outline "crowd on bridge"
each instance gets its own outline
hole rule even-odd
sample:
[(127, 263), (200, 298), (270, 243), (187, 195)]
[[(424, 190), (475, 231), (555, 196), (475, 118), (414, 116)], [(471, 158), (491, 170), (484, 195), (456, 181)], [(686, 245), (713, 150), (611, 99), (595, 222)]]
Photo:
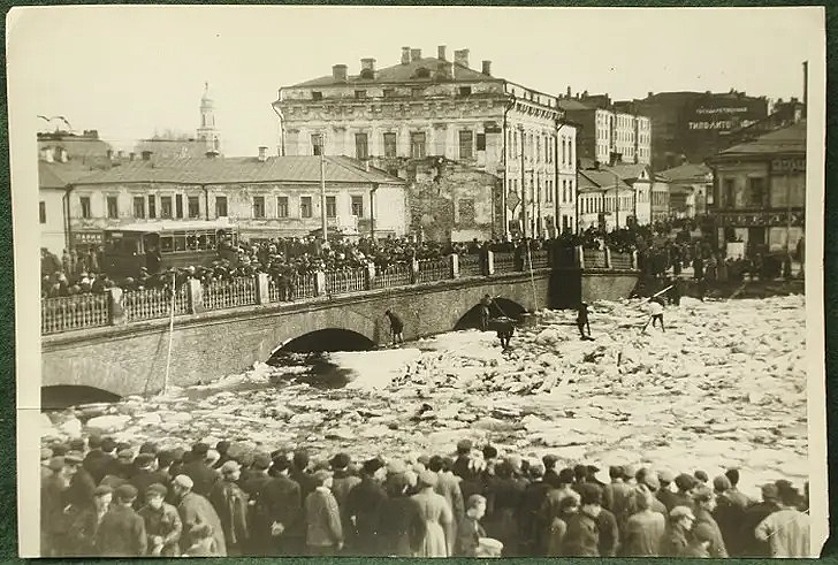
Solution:
[(785, 479), (761, 486), (761, 500), (752, 500), (738, 489), (739, 471), (733, 467), (711, 480), (703, 470), (679, 473), (616, 464), (603, 471), (591, 465), (566, 466), (552, 454), (535, 461), (462, 439), (451, 454), (421, 455), (411, 459), (378, 457), (359, 462), (343, 452), (326, 461), (311, 456), (305, 449), (261, 451), (246, 443), (222, 441), (213, 447), (205, 443), (163, 451), (150, 441), (138, 446), (95, 435), (42, 448), (41, 511), (41, 552), (44, 557), (243, 556), (307, 556), (340, 555), (419, 557), (479, 556), (688, 557), (809, 557), (808, 482), (801, 491)]

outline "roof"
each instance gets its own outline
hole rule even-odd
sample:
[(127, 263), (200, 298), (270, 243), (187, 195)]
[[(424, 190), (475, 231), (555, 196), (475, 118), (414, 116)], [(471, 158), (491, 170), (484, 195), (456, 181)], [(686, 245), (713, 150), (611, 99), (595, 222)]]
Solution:
[(805, 154), (807, 137), (806, 120), (802, 120), (790, 126), (770, 132), (751, 141), (734, 146), (719, 153), (716, 157), (758, 155), (763, 155), (777, 153), (798, 153)]
[(136, 154), (140, 154), (144, 151), (152, 151), (152, 159), (175, 157), (181, 158), (194, 157), (205, 157), (208, 146), (206, 141), (193, 139), (182, 140), (160, 139), (148, 139), (139, 141), (136, 145), (134, 151)]
[[(452, 63), (455, 81), (495, 81), (502, 80), (439, 58), (429, 57), (420, 59), (404, 64), (399, 64), (379, 69), (375, 73), (375, 78), (366, 78), (359, 75), (347, 75), (346, 81), (336, 79), (331, 75), (324, 76), (293, 85), (286, 88), (298, 88), (335, 85), (358, 84), (400, 83), (407, 82), (426, 83), (434, 81), (435, 72), (442, 63)], [(430, 78), (416, 78), (416, 71), (423, 67), (431, 71)]]
[(64, 189), (69, 184), (71, 184), (95, 171), (96, 167), (77, 160), (70, 160), (66, 162), (49, 162), (42, 160), (38, 160), (39, 188), (51, 188)]
[(97, 138), (92, 138), (80, 136), (69, 136), (61, 137), (57, 136), (52, 138), (44, 137), (38, 138), (38, 146), (39, 150), (47, 147), (63, 147), (71, 158), (105, 157), (111, 146), (106, 142)]
[(602, 170), (580, 170), (578, 173), (578, 183), (577, 187), (579, 192), (592, 192), (604, 190), (613, 189), (617, 186), (622, 190), (630, 191), (631, 187), (622, 180), (615, 183), (615, 178), (613, 172)]
[(608, 171), (612, 174), (617, 174), (622, 180), (639, 179), (643, 171), (648, 171), (649, 169), (648, 165), (643, 164), (622, 163), (611, 166), (601, 166), (604, 170)]
[(712, 174), (711, 169), (703, 164), (686, 163), (682, 165), (662, 171), (658, 174), (664, 177), (674, 183), (704, 182), (706, 175)]
[[(161, 183), (190, 184), (220, 184), (274, 182), (320, 182), (320, 156), (285, 156), (280, 157), (268, 157), (263, 163), (256, 157), (218, 158), (182, 158), (129, 162), (105, 171), (95, 172), (77, 181), (76, 184)], [(404, 184), (403, 180), (372, 167), (366, 171), (360, 161), (342, 156), (326, 156), (325, 178), (328, 183), (379, 183)]]
[(558, 106), (562, 109), (566, 111), (572, 111), (593, 110), (597, 108), (585, 103), (577, 99), (571, 98), (558, 98)]

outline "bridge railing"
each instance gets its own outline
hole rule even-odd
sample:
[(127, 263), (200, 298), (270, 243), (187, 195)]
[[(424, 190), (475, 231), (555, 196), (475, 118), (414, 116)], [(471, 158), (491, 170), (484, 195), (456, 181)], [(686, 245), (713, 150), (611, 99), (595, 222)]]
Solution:
[[(487, 256), (466, 255), (397, 263), (382, 267), (371, 265), (325, 272), (321, 271), (275, 278), (263, 273), (254, 276), (207, 283), (194, 279), (179, 287), (174, 296), (175, 316), (248, 306), (363, 292), (371, 290), (403, 287), (417, 284), (454, 279), (463, 276), (487, 276), (548, 268), (567, 268), (628, 270), (637, 269), (637, 253), (620, 253), (609, 250), (585, 250), (578, 247), (531, 251), (517, 256), (510, 252), (497, 252)], [(46, 335), (168, 317), (172, 307), (172, 291), (164, 289), (129, 291), (114, 288), (103, 294), (85, 294), (66, 297), (41, 299), (41, 332)]]
[(41, 299), (41, 335), (47, 335), (62, 332), (106, 326), (110, 324), (109, 301), (109, 294), (82, 294), (72, 296)]

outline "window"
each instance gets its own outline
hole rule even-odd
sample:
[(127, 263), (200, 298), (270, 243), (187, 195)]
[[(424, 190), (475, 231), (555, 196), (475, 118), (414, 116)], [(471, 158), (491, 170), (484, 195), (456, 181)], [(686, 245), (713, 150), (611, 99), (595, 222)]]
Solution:
[(383, 97), (386, 98), (390, 98), (395, 97), (396, 94), (395, 89), (390, 88), (392, 89), (383, 89)]
[(356, 159), (366, 159), (369, 157), (368, 146), (368, 137), (366, 133), (355, 133), (355, 141)]
[(546, 181), (546, 201), (552, 204), (553, 200), (552, 180), (548, 179)]
[(753, 207), (762, 207), (764, 202), (765, 190), (765, 178), (762, 177), (748, 178), (748, 206)]
[(312, 154), (315, 155), (321, 155), (322, 147), (322, 138), (321, 134), (311, 134)]
[(460, 159), (473, 159), (473, 132), (467, 130), (459, 131), (459, 155)]
[(318, 91), (312, 91), (312, 99), (315, 100), (322, 100), (322, 92)]
[(475, 214), (474, 199), (460, 199), (458, 202), (459, 222), (457, 223), (464, 225), (470, 225), (474, 223), (475, 219)]
[(300, 209), (302, 218), (311, 218), (313, 213), (312, 206), (312, 198), (309, 196), (303, 196), (300, 200)]
[(384, 149), (384, 157), (391, 158), (396, 157), (397, 153), (397, 142), (396, 133), (383, 133)]
[(44, 201), (40, 201), (39, 204), (39, 221), (42, 225), (46, 223), (46, 204)]
[(253, 218), (265, 218), (265, 200), (263, 196), (254, 196), (253, 199)]
[(182, 195), (178, 194), (175, 196), (176, 212), (176, 216), (178, 219), (182, 219), (184, 214), (183, 205), (183, 199)]
[(462, 97), (469, 96), (472, 94), (472, 90), (471, 86), (462, 86), (464, 87), (459, 87), (458, 91), (458, 95)]
[(227, 217), (228, 213), (227, 200), (227, 196), (216, 196), (215, 205), (216, 213), (216, 217)]
[(156, 218), (156, 199), (154, 195), (148, 195), (148, 216), (151, 220)]
[(476, 149), (479, 151), (486, 151), (486, 133), (478, 133), (476, 136)]
[(200, 216), (199, 205), (199, 197), (195, 196), (188, 196), (188, 218), (197, 218)]
[(133, 209), (134, 217), (140, 219), (145, 218), (145, 198), (141, 196), (133, 198)]
[(334, 218), (337, 216), (336, 211), (336, 196), (326, 196), (326, 214), (328, 218)]
[(351, 209), (353, 215), (359, 218), (363, 217), (363, 196), (351, 196)]
[(723, 191), (724, 193), (723, 198), (725, 206), (731, 208), (736, 207), (735, 190), (735, 179), (729, 178), (725, 178), (723, 182)]
[(358, 99), (365, 99), (367, 95), (367, 94), (366, 90), (356, 90), (355, 93), (355, 98)]
[(107, 217), (110, 219), (114, 219), (118, 218), (118, 202), (116, 196), (109, 196), (106, 198), (107, 208)]
[(411, 158), (418, 159), (425, 158), (426, 154), (425, 132), (412, 132), (410, 137), (411, 145)]
[(289, 200), (287, 196), (278, 196), (277, 199), (277, 218), (285, 218), (289, 217)]
[(542, 154), (541, 149), (542, 144), (541, 143), (541, 137), (536, 136), (535, 139), (536, 148), (535, 153), (535, 159), (540, 161), (541, 159)]
[(172, 218), (172, 196), (162, 196), (161, 199), (161, 218), (168, 219)]

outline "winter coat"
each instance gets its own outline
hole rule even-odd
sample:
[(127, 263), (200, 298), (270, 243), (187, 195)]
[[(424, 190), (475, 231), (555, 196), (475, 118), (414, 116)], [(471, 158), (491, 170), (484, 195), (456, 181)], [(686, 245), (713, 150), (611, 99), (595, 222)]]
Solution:
[(662, 515), (650, 509), (636, 513), (629, 518), (624, 533), (623, 554), (628, 557), (655, 557), (660, 555), (661, 542), (665, 531), (665, 520)]
[(96, 546), (101, 557), (141, 557), (146, 554), (147, 542), (144, 520), (131, 508), (120, 505), (111, 507), (102, 519), (96, 535)]
[(387, 498), (382, 504), (380, 526), (379, 530), (381, 554), (386, 556), (411, 557), (418, 551), (420, 545), (424, 539), (425, 529), (425, 524), (420, 512), (420, 508), (417, 502), (407, 495)]
[[(424, 489), (411, 498), (419, 505), (419, 513), (424, 523), (425, 534), (418, 550), (416, 557), (446, 557), (450, 555), (449, 546), (449, 542), (446, 538), (446, 531), (454, 518), (445, 498), (429, 489)], [(453, 546), (453, 539), (450, 545)]]
[(187, 475), (193, 482), (192, 492), (204, 497), (208, 496), (214, 484), (219, 480), (219, 476), (217, 472), (209, 467), (202, 461), (192, 461), (182, 468), (181, 473)]
[(723, 537), (717, 523), (710, 513), (706, 509), (700, 508), (694, 512), (695, 516), (695, 522), (693, 527), (693, 531), (700, 529), (704, 531), (709, 537), (710, 541), (710, 545), (708, 549), (711, 557), (718, 558), (726, 558), (728, 555)]
[(194, 541), (190, 536), (191, 531), (197, 524), (209, 524), (212, 528), (214, 538), (220, 555), (226, 556), (227, 552), (224, 531), (218, 515), (212, 505), (205, 497), (193, 492), (190, 492), (183, 496), (178, 507), (183, 529), (181, 539), (181, 547), (189, 547)]
[(330, 490), (324, 487), (318, 487), (305, 499), (305, 512), (307, 523), (307, 529), (306, 542), (309, 547), (333, 547), (343, 543), (343, 534), (338, 503)]
[(249, 532), (248, 527), (248, 498), (241, 488), (233, 482), (222, 480), (215, 484), (210, 493), (209, 500), (217, 514), (222, 526), (227, 547), (229, 553), (232, 548), (240, 548), (247, 540)]
[(584, 512), (580, 511), (568, 517), (567, 524), (567, 530), (562, 545), (562, 552), (564, 556), (581, 557), (599, 557), (599, 537), (597, 525), (595, 519)]
[(355, 545), (354, 552), (360, 555), (369, 556), (379, 555), (382, 544), (380, 534), (381, 514), (383, 505), (387, 498), (387, 494), (381, 485), (368, 476), (364, 476), (361, 482), (349, 491), (346, 501), (346, 512), (350, 520), (354, 520), (353, 542)]
[(476, 557), (479, 544), (479, 538), (486, 537), (486, 533), (480, 522), (468, 516), (465, 516), (458, 525), (457, 532), (457, 536), (455, 540), (453, 556), (464, 557)]
[(143, 506), (138, 513), (143, 519), (148, 540), (148, 553), (153, 549), (152, 537), (158, 536), (164, 539), (160, 556), (169, 557), (176, 557), (180, 554), (179, 547), (183, 526), (177, 508), (165, 502), (160, 509), (155, 509), (147, 505)]

